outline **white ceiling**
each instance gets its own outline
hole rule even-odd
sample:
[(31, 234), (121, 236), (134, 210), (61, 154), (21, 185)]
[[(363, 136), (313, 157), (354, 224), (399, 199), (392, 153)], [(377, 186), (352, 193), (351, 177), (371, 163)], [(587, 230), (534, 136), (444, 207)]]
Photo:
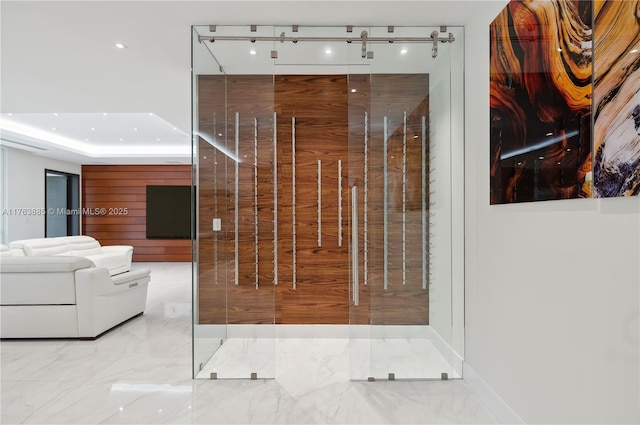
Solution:
[[(464, 26), (477, 18), (489, 23), (505, 4), (507, 0), (373, 1), (177, 1), (22, 1), (1, 0), (0, 5), (0, 118), (3, 124), (2, 139), (13, 141), (13, 147), (31, 145), (35, 153), (80, 163), (190, 163), (191, 101), (191, 25), (261, 25), (410, 26)], [(117, 42), (125, 43), (126, 49), (115, 48)]]

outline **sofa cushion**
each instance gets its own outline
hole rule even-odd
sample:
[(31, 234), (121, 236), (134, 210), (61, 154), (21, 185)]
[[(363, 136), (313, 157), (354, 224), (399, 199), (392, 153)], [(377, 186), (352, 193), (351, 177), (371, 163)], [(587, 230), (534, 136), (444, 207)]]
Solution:
[(85, 256), (98, 254), (102, 254), (102, 249), (100, 243), (92, 237), (86, 236), (74, 236), (70, 237), (65, 237), (65, 240), (68, 246), (68, 255)]
[[(99, 246), (93, 248), (87, 249), (70, 249), (65, 253), (59, 255), (83, 256), (86, 256), (102, 254), (102, 250), (98, 242), (95, 243)], [(69, 245), (69, 248), (76, 248), (76, 247)]]
[(15, 248), (22, 248), (26, 256), (49, 256), (63, 254), (69, 250), (66, 242), (58, 238), (37, 238), (39, 239), (24, 240), (17, 244), (14, 242), (10, 245)]
[(9, 247), (5, 245), (1, 244), (0, 245), (0, 257), (13, 256), (13, 253)]

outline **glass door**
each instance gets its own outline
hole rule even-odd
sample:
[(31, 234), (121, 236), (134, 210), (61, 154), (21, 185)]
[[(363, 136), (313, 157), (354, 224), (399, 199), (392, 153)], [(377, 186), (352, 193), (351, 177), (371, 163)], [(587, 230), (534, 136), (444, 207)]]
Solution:
[(197, 234), (194, 269), (194, 376), (210, 379), (278, 377), (278, 373), (294, 373), (295, 367), (323, 368), (324, 364), (309, 365), (314, 356), (298, 355), (300, 349), (337, 343), (350, 379), (441, 379), (459, 376), (462, 348), (462, 275), (455, 270), (463, 270), (462, 225), (462, 34), (460, 29), (413, 27), (345, 27), (251, 26), (197, 26), (194, 31), (194, 180), (197, 192)]
[[(244, 34), (244, 27), (196, 27), (194, 31), (194, 73), (193, 82), (194, 104), (194, 162), (197, 205), (197, 260), (194, 265), (194, 377), (209, 379), (224, 379), (229, 378), (258, 379), (275, 377), (275, 287), (278, 282), (277, 255), (278, 250), (277, 229), (277, 149), (276, 120), (273, 104), (273, 87), (272, 60), (269, 56), (271, 46), (263, 43), (212, 42), (206, 38), (218, 35), (229, 37)], [(257, 67), (262, 72), (258, 75), (250, 73)]]
[[(391, 43), (370, 43), (366, 51), (351, 51), (355, 55), (366, 55), (370, 61), (369, 73), (350, 73), (349, 78), (349, 132), (350, 280), (350, 317), (351, 321), (350, 370), (352, 379), (362, 380), (397, 379), (447, 379), (460, 376), (461, 358), (453, 347), (454, 317), (452, 267), (452, 151), (454, 143), (462, 144), (462, 139), (453, 142), (451, 131), (453, 115), (462, 113), (460, 98), (457, 111), (452, 111), (451, 40), (458, 36), (457, 44), (463, 43), (458, 30), (439, 28), (396, 28), (393, 35), (399, 39)], [(367, 36), (373, 39), (388, 37), (388, 28), (370, 27)], [(428, 37), (442, 39), (446, 42), (417, 41)], [(455, 326), (462, 326), (461, 317), (455, 317)], [(457, 316), (463, 312), (455, 306)]]

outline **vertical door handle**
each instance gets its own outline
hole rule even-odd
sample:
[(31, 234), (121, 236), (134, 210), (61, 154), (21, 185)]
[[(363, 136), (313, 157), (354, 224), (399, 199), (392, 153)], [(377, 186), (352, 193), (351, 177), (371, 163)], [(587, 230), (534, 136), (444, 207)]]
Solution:
[(358, 273), (359, 269), (358, 254), (359, 249), (358, 244), (358, 189), (356, 185), (351, 188), (352, 202), (352, 268), (352, 285), (353, 301), (355, 306), (359, 306), (359, 277)]

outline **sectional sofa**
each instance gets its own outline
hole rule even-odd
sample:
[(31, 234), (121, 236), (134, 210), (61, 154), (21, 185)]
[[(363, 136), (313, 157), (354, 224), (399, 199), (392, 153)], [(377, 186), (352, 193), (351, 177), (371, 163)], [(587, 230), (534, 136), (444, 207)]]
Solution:
[[(64, 252), (60, 251), (60, 240), (51, 246), (41, 241), (35, 244), (23, 240), (8, 247), (0, 245), (0, 338), (69, 338), (94, 339), (114, 327), (143, 313), (145, 309), (148, 285), (150, 281), (150, 270), (146, 268), (131, 268), (130, 263), (116, 265), (116, 261), (104, 257), (110, 250), (98, 252), (95, 248), (87, 249), (87, 256), (81, 256), (81, 249), (70, 249)], [(66, 244), (76, 248), (82, 239), (73, 239)], [(125, 251), (118, 253), (117, 258), (132, 258)], [(104, 266), (96, 265), (102, 261)], [(114, 266), (111, 270), (106, 265)]]

